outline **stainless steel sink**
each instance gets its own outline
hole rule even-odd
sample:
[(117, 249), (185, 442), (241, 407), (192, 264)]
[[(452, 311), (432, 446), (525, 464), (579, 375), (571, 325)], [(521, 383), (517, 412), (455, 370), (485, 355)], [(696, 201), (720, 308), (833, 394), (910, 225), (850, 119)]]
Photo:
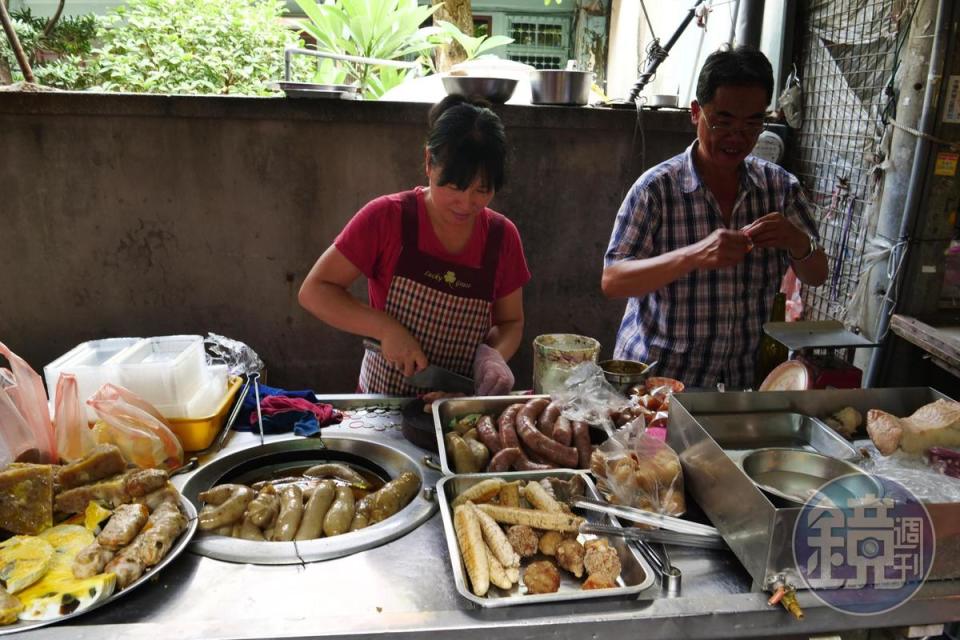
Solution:
[(322, 441), (310, 439), (285, 440), (242, 450), (215, 460), (198, 470), (183, 486), (182, 492), (199, 510), (202, 504), (197, 495), (214, 485), (248, 478), (255, 470), (273, 471), (330, 461), (345, 462), (364, 468), (388, 481), (409, 470), (421, 479), (421, 487), (414, 499), (398, 513), (379, 523), (363, 529), (333, 537), (304, 541), (278, 542), (258, 542), (199, 532), (192, 543), (191, 550), (206, 557), (233, 562), (275, 565), (320, 561), (348, 555), (386, 543), (408, 533), (430, 518), (437, 508), (434, 490), (437, 474), (393, 443), (377, 441), (365, 435), (337, 434), (324, 437)]

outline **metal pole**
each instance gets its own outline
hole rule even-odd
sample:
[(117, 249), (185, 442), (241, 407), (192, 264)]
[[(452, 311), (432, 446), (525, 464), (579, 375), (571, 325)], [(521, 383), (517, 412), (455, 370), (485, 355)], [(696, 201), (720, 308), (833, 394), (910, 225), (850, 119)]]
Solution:
[[(924, 174), (929, 164), (931, 142), (926, 136), (930, 135), (935, 125), (949, 28), (949, 1), (939, 0), (936, 18), (934, 38), (926, 81), (919, 131), (926, 135), (917, 136), (914, 155), (897, 242), (891, 257), (895, 264), (905, 265), (909, 254), (909, 241), (918, 216), (926, 182)], [(880, 345), (871, 356), (864, 380), (864, 387), (873, 387), (878, 377), (883, 360), (888, 348), (890, 338), (886, 334), (896, 302), (889, 293), (897, 291), (904, 269), (899, 267), (888, 284), (887, 292), (880, 310), (877, 338), (884, 337)]]
[(737, 46), (747, 46), (756, 49), (760, 49), (764, 15), (764, 0), (742, 0), (741, 9), (736, 21), (736, 29), (735, 42)]
[(696, 7), (706, 0), (696, 0), (681, 23), (666, 44), (661, 47), (655, 39), (649, 51), (644, 70), (633, 87), (627, 102), (634, 102), (642, 90), (652, 78), (660, 64), (666, 59), (669, 52), (695, 16)]

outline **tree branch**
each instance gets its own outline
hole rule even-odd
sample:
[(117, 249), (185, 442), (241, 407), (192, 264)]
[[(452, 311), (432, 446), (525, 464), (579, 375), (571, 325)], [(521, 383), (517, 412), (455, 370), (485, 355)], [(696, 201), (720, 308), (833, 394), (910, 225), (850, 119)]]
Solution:
[(11, 18), (4, 3), (0, 1), (0, 21), (6, 34), (8, 40), (23, 74), (25, 81), (29, 83), (35, 83), (35, 79), (32, 70), (15, 31), (13, 27)]
[(45, 38), (49, 37), (62, 15), (64, 8), (65, 0), (59, 0), (58, 6), (56, 10), (44, 27), (43, 36)]

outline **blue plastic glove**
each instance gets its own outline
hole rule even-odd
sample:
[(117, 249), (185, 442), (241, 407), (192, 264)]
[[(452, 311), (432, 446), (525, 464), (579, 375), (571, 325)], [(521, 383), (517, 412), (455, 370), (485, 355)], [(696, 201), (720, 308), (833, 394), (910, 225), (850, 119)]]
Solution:
[(513, 388), (515, 380), (512, 372), (500, 353), (495, 349), (486, 344), (481, 344), (476, 351), (473, 367), (475, 390), (477, 395), (482, 396), (504, 395), (509, 393)]

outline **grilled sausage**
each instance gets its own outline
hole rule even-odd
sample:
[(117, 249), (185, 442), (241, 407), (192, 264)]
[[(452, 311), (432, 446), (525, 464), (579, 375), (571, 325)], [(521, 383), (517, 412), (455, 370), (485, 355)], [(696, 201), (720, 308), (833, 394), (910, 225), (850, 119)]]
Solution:
[(564, 446), (570, 446), (572, 441), (572, 430), (571, 421), (567, 418), (561, 415), (555, 423), (552, 435), (552, 437), (555, 441)]
[(290, 485), (283, 489), (280, 495), (280, 510), (275, 527), (272, 540), (277, 541), (289, 541), (293, 539), (298, 529), (303, 513), (303, 493), (300, 487), (295, 485)]
[(97, 541), (103, 548), (114, 552), (130, 543), (143, 527), (149, 518), (150, 512), (146, 505), (140, 504), (136, 505), (129, 504), (119, 506), (113, 513), (106, 525), (97, 537)]
[(548, 463), (541, 463), (530, 460), (521, 449), (519, 454), (513, 463), (513, 468), (518, 471), (537, 471), (557, 468), (556, 465)]
[(519, 439), (516, 431), (515, 422), (518, 412), (524, 407), (524, 403), (516, 403), (506, 408), (498, 419), (498, 425), (501, 445), (503, 449), (514, 447), (519, 447)]
[(548, 437), (553, 437), (554, 425), (561, 414), (561, 405), (556, 402), (550, 402), (540, 415), (537, 424), (538, 430)]
[(587, 423), (580, 421), (572, 421), (573, 443), (578, 453), (578, 468), (584, 469), (589, 468), (592, 450), (592, 446), (589, 431), (590, 427)]
[(517, 432), (526, 447), (549, 462), (565, 468), (576, 468), (579, 457), (577, 450), (572, 447), (565, 446), (546, 436), (534, 426), (537, 415), (541, 412), (548, 402), (545, 398), (529, 401), (517, 414), (516, 419)]
[(349, 531), (355, 514), (355, 501), (352, 489), (348, 486), (339, 486), (336, 490), (336, 498), (325, 516), (323, 526), (324, 533), (327, 537), (341, 534)]
[(324, 480), (318, 485), (309, 499), (304, 509), (304, 513), (294, 538), (296, 540), (308, 540), (320, 537), (325, 517), (335, 497), (336, 491), (336, 485), (330, 480)]
[(502, 449), (492, 457), (487, 467), (487, 472), (494, 472), (498, 473), (505, 472), (511, 469), (519, 457), (523, 455), (519, 447), (511, 447)]
[(493, 419), (489, 415), (484, 415), (478, 422), (476, 427), (478, 439), (487, 447), (492, 457), (503, 448)]

